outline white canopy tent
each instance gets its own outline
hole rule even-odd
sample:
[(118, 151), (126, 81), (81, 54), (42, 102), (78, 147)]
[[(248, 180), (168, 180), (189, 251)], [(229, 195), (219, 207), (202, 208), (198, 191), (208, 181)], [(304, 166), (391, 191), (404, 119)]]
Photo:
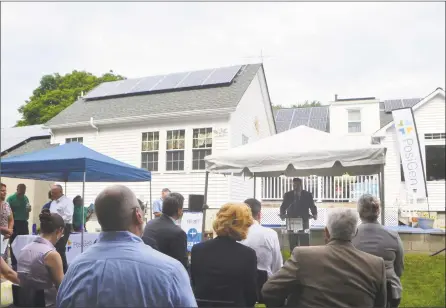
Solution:
[(205, 157), (206, 164), (205, 205), (207, 201), (207, 187), (209, 172), (224, 174), (246, 175), (254, 177), (254, 182), (256, 177), (271, 177), (283, 175), (292, 177), (318, 175), (341, 176), (345, 174), (354, 175), (363, 175), (380, 174), (380, 196), (382, 207), (382, 224), (384, 224), (384, 169), (386, 148), (381, 145), (372, 145), (370, 137), (348, 136), (337, 136), (304, 126), (300, 126), (293, 129), (268, 137), (259, 140), (255, 142), (234, 148), (224, 152)]

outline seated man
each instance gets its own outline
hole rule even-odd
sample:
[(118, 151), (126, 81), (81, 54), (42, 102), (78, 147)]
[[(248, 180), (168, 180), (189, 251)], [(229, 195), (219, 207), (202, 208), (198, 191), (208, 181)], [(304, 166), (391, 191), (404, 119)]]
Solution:
[(149, 221), (145, 227), (142, 239), (146, 242), (148, 238), (155, 239), (159, 251), (181, 262), (185, 268), (188, 268), (187, 239), (186, 233), (178, 226), (177, 226), (175, 222), (182, 217), (184, 197), (178, 193), (172, 193), (165, 198), (163, 203), (162, 214), (159, 218)]
[(260, 225), (261, 203), (253, 198), (244, 201), (251, 209), (252, 215), (254, 219), (254, 223), (250, 226), (247, 238), (240, 242), (243, 244), (251, 248), (256, 252), (257, 258), (257, 270), (267, 271), (268, 277), (277, 272), (282, 266), (282, 256), (277, 232), (269, 228), (264, 227)]
[(297, 247), (293, 250), (291, 257), (285, 262), (284, 266), (265, 283), (262, 290), (264, 302), (269, 306), (281, 306), (287, 299), (287, 306), (304, 308), (319, 307), (386, 307), (387, 301), (387, 293), (385, 265), (383, 259), (358, 250), (352, 245), (351, 241), (356, 232), (358, 221), (357, 213), (353, 209), (338, 208), (330, 211), (328, 217), (325, 234), (327, 244), (323, 246)]

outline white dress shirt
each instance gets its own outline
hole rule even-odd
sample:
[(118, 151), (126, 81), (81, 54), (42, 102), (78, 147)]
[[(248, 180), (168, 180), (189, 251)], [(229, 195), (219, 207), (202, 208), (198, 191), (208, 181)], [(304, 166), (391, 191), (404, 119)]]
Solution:
[(67, 224), (72, 224), (74, 208), (74, 205), (71, 199), (70, 199), (64, 195), (62, 195), (59, 199), (55, 200), (52, 201), (50, 205), (50, 212), (59, 214), (63, 219), (66, 225)]
[(277, 232), (271, 229), (261, 226), (258, 221), (254, 221), (254, 223), (249, 229), (247, 238), (240, 242), (243, 244), (251, 248), (256, 252), (257, 260), (257, 266), (258, 270), (262, 270), (267, 272), (269, 277), (276, 272), (282, 267), (283, 263), (281, 251)]

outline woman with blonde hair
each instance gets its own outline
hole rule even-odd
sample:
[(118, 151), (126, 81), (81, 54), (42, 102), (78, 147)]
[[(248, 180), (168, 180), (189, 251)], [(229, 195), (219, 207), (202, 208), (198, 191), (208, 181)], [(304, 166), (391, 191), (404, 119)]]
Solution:
[(212, 306), (213, 302), (220, 302), (220, 305), (244, 307), (253, 307), (257, 300), (256, 286), (257, 276), (257, 258), (254, 250), (237, 242), (246, 239), (249, 227), (254, 223), (250, 208), (245, 203), (227, 203), (220, 208), (213, 225), (217, 238), (194, 245), (191, 252), (191, 273), (192, 285), (199, 306)]

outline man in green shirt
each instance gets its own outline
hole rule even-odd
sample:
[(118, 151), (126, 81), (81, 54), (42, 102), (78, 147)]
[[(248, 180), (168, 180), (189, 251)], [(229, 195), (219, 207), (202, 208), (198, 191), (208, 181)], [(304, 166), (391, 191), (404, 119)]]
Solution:
[[(13, 233), (9, 242), (12, 243), (17, 235), (29, 235), (29, 230), (28, 226), (29, 212), (32, 210), (27, 197), (25, 194), (26, 192), (26, 184), (19, 184), (17, 187), (17, 191), (13, 195), (9, 196), (7, 200), (13, 213), (14, 220)], [(11, 263), (13, 268), (15, 269), (17, 264), (17, 260), (13, 253), (11, 253)]]
[[(83, 225), (85, 231), (86, 222), (90, 219), (92, 213), (88, 208), (84, 207), (84, 202), (81, 196), (77, 195), (73, 200), (74, 207), (73, 214), (73, 228), (75, 232), (80, 232), (82, 231), (82, 227)], [(82, 208), (84, 208), (83, 214), (83, 218), (82, 215)]]

